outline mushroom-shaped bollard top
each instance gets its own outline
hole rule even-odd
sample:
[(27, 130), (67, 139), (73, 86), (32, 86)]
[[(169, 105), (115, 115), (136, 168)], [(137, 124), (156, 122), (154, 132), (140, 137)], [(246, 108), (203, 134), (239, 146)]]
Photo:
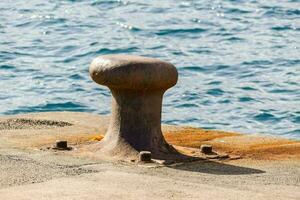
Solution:
[(104, 85), (110, 88), (120, 89), (139, 90), (146, 90), (167, 89), (175, 85), (177, 81), (178, 75), (176, 68), (171, 64), (167, 62), (162, 61), (158, 59), (142, 57), (138, 56), (122, 55), (104, 55), (106, 56), (101, 56), (94, 59), (90, 66), (90, 74), (92, 78), (95, 82), (99, 84)]
[(137, 156), (139, 151), (150, 151), (153, 158), (168, 154), (175, 151), (172, 147), (168, 145), (163, 136), (161, 130), (161, 116), (162, 98), (165, 91), (176, 84), (178, 77), (177, 69), (170, 63), (162, 61), (158, 59), (126, 55), (106, 55), (95, 58), (90, 65), (89, 71), (92, 78), (96, 83), (107, 86), (112, 91), (112, 113), (109, 127), (103, 141), (101, 141), (101, 151), (113, 156), (117, 156), (122, 159), (126, 158), (130, 159)]

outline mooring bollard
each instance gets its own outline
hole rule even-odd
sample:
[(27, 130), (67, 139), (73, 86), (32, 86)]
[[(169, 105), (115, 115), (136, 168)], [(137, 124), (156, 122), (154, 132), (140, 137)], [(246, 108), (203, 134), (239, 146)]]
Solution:
[(172, 64), (156, 59), (137, 56), (123, 55), (106, 55), (98, 57), (92, 61), (89, 70), (91, 78), (97, 83), (108, 87), (112, 94), (112, 113), (109, 127), (105, 136), (101, 143), (101, 151), (106, 152), (118, 156), (138, 155), (138, 152), (146, 150), (151, 152), (153, 157), (176, 151), (172, 147), (168, 145), (163, 136), (161, 130), (161, 121), (162, 99), (165, 91), (176, 84), (178, 77), (177, 69)]

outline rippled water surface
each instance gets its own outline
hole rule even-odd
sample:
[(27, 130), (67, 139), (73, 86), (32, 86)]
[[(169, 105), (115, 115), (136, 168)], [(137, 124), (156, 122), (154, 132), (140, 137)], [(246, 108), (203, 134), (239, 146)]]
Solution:
[(88, 76), (88, 66), (92, 59), (101, 54), (134, 54), (155, 57), (169, 61), (176, 65), (180, 75), (178, 84), (164, 95), (163, 122), (170, 124), (181, 124), (207, 128), (237, 131), (245, 133), (259, 133), (274, 134), (292, 138), (300, 138), (300, 0), (249, 0), (200, 0), (196, 1), (158, 0), (147, 1), (143, 0), (116, 1), (112, 0), (4, 0), (0, 0), (0, 114), (4, 115), (33, 112), (54, 111), (80, 111), (107, 114), (110, 110), (110, 93), (106, 88), (98, 86)]

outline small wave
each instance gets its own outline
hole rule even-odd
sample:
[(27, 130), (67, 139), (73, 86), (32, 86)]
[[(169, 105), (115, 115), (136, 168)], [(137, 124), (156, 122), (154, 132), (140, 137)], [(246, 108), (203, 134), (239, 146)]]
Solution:
[(231, 100), (227, 99), (221, 99), (223, 100), (219, 100), (218, 103), (223, 104), (227, 104), (231, 103)]
[(229, 123), (217, 122), (213, 123), (210, 124), (212, 125), (219, 125), (226, 126), (231, 125)]
[(171, 8), (161, 7), (149, 7), (145, 9), (147, 10), (146, 11), (150, 13), (157, 13), (157, 14), (166, 12)]
[(225, 13), (230, 14), (246, 14), (251, 13), (251, 11), (239, 9), (237, 8), (228, 8), (230, 9), (226, 9), (225, 12)]
[(286, 11), (286, 14), (289, 15), (300, 15), (300, 10), (298, 9), (290, 9)]
[(97, 0), (93, 2), (92, 1), (91, 6), (96, 6), (102, 9), (107, 9), (121, 6), (129, 4), (130, 3), (126, 1), (116, 0)]
[(80, 103), (70, 102), (66, 102), (62, 103), (49, 103), (44, 106), (45, 109), (48, 109), (52, 111), (71, 111), (88, 112), (93, 111), (93, 110), (88, 108), (87, 106)]
[(266, 10), (264, 14), (264, 16), (276, 16), (278, 17), (283, 16), (298, 17), (296, 16), (300, 15), (300, 10), (298, 9), (286, 9), (282, 7), (276, 6), (271, 7), (269, 6), (263, 6), (262, 8)]
[(11, 65), (0, 65), (0, 70), (7, 70), (16, 69), (16, 67)]
[(192, 123), (199, 123), (199, 119), (191, 117), (188, 117), (185, 119), (169, 120), (163, 120), (162, 122), (166, 124), (175, 125), (185, 124)]
[(72, 45), (68, 45), (64, 46), (59, 50), (57, 54), (66, 53), (66, 52), (70, 52), (78, 48), (78, 46)]
[(94, 111), (83, 105), (79, 103), (69, 102), (65, 102), (63, 103), (48, 103), (40, 105), (34, 106), (28, 106), (20, 107), (17, 109), (7, 111), (3, 114), (7, 115), (11, 115), (23, 113), (41, 112), (58, 111), (70, 111), (87, 112)]
[(238, 77), (240, 79), (248, 79), (254, 77), (258, 76), (257, 75), (257, 72), (253, 72), (249, 71), (251, 72), (244, 72), (239, 74)]
[(2, 59), (6, 61), (14, 59), (16, 57), (13, 53), (5, 51), (0, 51), (0, 59)]
[(207, 85), (219, 85), (223, 83), (220, 81), (209, 81), (211, 82), (207, 83)]
[(26, 22), (22, 22), (14, 26), (20, 28), (30, 26), (36, 24), (36, 22), (32, 21), (28, 21)]
[(269, 121), (274, 122), (280, 121), (280, 119), (275, 117), (274, 115), (266, 112), (265, 112), (258, 114), (254, 116), (254, 119), (257, 121), (261, 122), (265, 122)]
[(233, 42), (238, 42), (245, 41), (245, 39), (238, 37), (230, 37), (226, 39), (225, 40)]
[(117, 22), (116, 24), (125, 29), (127, 29), (134, 32), (138, 32), (142, 30), (141, 29), (131, 25), (123, 23)]
[(182, 104), (175, 106), (177, 108), (186, 108), (199, 107), (197, 104), (189, 103), (186, 103)]
[(82, 80), (86, 79), (82, 76), (78, 74), (73, 74), (69, 76), (70, 79), (77, 80)]
[(292, 117), (292, 122), (299, 124), (300, 124), (300, 115), (297, 115)]
[(281, 64), (279, 65), (290, 66), (295, 66), (300, 64), (300, 59), (281, 59), (283, 60), (279, 60), (277, 61)]
[(208, 94), (216, 97), (221, 96), (225, 93), (224, 92), (222, 89), (218, 88), (215, 88), (207, 90), (206, 94)]
[(294, 138), (299, 140), (300, 133), (300, 129), (297, 129), (290, 131), (284, 134), (286, 135), (290, 138)]
[(186, 71), (198, 72), (207, 73), (209, 72), (212, 73), (220, 71), (225, 71), (232, 66), (226, 65), (209, 65), (211, 66), (206, 66), (202, 67), (198, 66), (188, 66), (180, 68), (179, 70)]
[(272, 89), (268, 92), (273, 93), (288, 93), (295, 94), (295, 90), (285, 89)]
[(60, 62), (66, 63), (70, 63), (78, 60), (84, 57), (88, 57), (101, 55), (110, 54), (114, 54), (131, 53), (135, 52), (140, 48), (134, 47), (130, 47), (128, 48), (122, 48), (116, 49), (102, 48), (96, 51), (90, 51), (86, 53), (74, 55), (71, 57), (65, 59), (61, 61), (57, 61), (55, 62), (62, 63)]
[(178, 70), (180, 71), (184, 71), (199, 72), (203, 72), (208, 70), (204, 68), (199, 66), (184, 66), (186, 67), (182, 67)]
[(240, 89), (247, 91), (256, 91), (257, 89), (253, 87), (249, 86), (245, 86), (241, 87), (237, 87)]
[(120, 48), (116, 49), (102, 48), (96, 51), (95, 53), (98, 54), (114, 54), (127, 53), (131, 53), (135, 52), (139, 50), (139, 48), (135, 47), (130, 47), (126, 48)]
[(212, 65), (214, 66), (209, 67), (213, 69), (213, 71), (218, 70), (225, 70), (231, 67), (228, 65)]
[(179, 35), (177, 36), (183, 35), (188, 33), (193, 34), (206, 32), (208, 30), (201, 28), (192, 28), (188, 29), (164, 29), (160, 30), (154, 34), (161, 36), (168, 35)]
[(270, 29), (272, 30), (279, 31), (294, 30), (300, 30), (300, 29), (297, 28), (293, 26), (287, 25), (285, 26), (274, 26)]
[(181, 97), (180, 99), (182, 99), (178, 101), (178, 100), (177, 98), (176, 102), (179, 102), (180, 104), (181, 100), (188, 101), (195, 100), (199, 98), (199, 94), (195, 92), (186, 91)]
[(151, 47), (148, 49), (153, 50), (162, 49), (166, 47), (166, 45), (158, 45), (156, 46)]
[(243, 65), (270, 65), (274, 63), (268, 60), (254, 60), (252, 61), (245, 61), (240, 64)]
[(248, 102), (255, 101), (255, 99), (250, 97), (241, 97), (237, 100), (239, 100), (239, 102)]
[(212, 36), (223, 36), (221, 37), (233, 36), (234, 34), (235, 33), (227, 32), (228, 30), (222, 28), (220, 29), (216, 32), (213, 32), (209, 35)]
[(193, 49), (188, 52), (190, 52), (198, 54), (210, 54), (215, 53), (211, 50), (207, 49)]

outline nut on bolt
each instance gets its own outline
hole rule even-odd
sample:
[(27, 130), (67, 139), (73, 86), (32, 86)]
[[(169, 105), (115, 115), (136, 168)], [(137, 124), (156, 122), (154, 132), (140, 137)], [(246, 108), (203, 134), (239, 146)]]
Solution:
[(139, 154), (139, 162), (151, 162), (151, 156), (152, 158), (151, 153), (150, 151), (149, 151), (141, 151)]
[(201, 152), (205, 154), (209, 154), (213, 153), (212, 149), (212, 145), (211, 145), (203, 144), (205, 145), (201, 145), (200, 150)]
[(68, 144), (66, 140), (58, 140), (54, 143), (56, 144), (54, 145), (53, 149), (58, 150), (70, 150), (73, 148), (69, 147), (68, 148)]

